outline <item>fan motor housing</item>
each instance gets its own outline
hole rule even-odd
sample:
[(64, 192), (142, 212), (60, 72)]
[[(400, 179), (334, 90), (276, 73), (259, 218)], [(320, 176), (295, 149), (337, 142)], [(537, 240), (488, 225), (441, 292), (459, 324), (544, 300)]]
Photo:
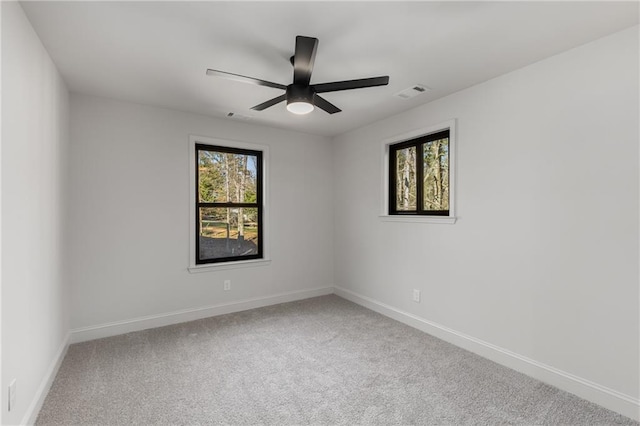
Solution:
[(297, 102), (304, 102), (314, 104), (315, 91), (309, 86), (305, 86), (292, 84), (287, 87), (286, 92), (286, 96), (287, 104)]

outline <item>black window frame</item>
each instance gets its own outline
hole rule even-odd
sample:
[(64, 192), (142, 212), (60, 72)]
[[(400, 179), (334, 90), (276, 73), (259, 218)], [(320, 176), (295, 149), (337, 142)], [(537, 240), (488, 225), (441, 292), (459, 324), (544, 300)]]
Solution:
[[(264, 259), (263, 241), (264, 233), (263, 227), (264, 207), (263, 173), (264, 167), (263, 151), (257, 150), (199, 143), (195, 143), (195, 150), (195, 251), (195, 265), (215, 264), (216, 263)], [(240, 203), (228, 202), (224, 203), (216, 202), (201, 202), (199, 188), (199, 155), (200, 151), (209, 151), (245, 155), (256, 156), (257, 160), (256, 169), (256, 203)], [(257, 253), (252, 255), (233, 256), (205, 259), (200, 258), (200, 208), (256, 208), (258, 212), (258, 236)]]
[[(451, 202), (451, 192), (449, 192), (449, 210), (425, 210), (424, 207), (423, 187), (424, 183), (424, 168), (421, 162), (423, 155), (423, 144), (441, 139), (448, 139), (449, 143), (449, 147), (451, 147), (450, 129), (446, 128), (429, 134), (423, 135), (413, 139), (389, 145), (388, 184), (388, 215), (395, 215), (420, 216), (450, 216)], [(396, 202), (397, 192), (397, 151), (412, 147), (416, 147), (416, 210), (397, 210)], [(451, 182), (451, 150), (447, 157), (449, 176)]]

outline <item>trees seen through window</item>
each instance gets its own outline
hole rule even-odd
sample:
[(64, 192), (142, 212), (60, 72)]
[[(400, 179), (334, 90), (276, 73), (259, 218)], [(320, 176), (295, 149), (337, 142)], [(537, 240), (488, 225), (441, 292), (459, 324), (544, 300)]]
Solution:
[(449, 143), (449, 129), (389, 146), (389, 214), (397, 214), (432, 215), (449, 216), (450, 188)]
[(262, 152), (235, 148), (196, 144), (196, 264), (262, 258)]

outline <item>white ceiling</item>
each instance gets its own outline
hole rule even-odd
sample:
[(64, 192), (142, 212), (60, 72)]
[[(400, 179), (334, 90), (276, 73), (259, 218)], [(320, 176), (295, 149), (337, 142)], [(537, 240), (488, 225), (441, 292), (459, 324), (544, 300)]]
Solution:
[[(328, 136), (336, 135), (417, 106), (638, 23), (638, 2), (227, 2), (48, 2), (21, 2), (24, 10), (72, 91), (220, 117), (230, 112), (250, 117), (250, 122)], [(319, 44), (311, 83), (390, 75), (389, 86), (322, 94), (344, 112), (331, 115), (317, 109), (306, 117), (286, 113), (284, 102), (259, 113), (249, 108), (281, 94), (280, 90), (210, 77), (205, 74), (207, 67), (285, 84), (292, 83), (292, 68), (288, 59), (293, 53), (296, 35), (317, 37)], [(405, 101), (392, 95), (416, 84), (424, 84), (433, 90)]]

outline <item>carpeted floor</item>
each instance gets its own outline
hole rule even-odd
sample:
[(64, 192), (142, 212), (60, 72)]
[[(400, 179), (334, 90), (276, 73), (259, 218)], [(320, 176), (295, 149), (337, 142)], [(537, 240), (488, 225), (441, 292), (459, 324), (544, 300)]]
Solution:
[(487, 360), (335, 296), (325, 296), (316, 298), (71, 345), (37, 420), (38, 425), (185, 425), (209, 424), (256, 425), (357, 424), (486, 425), (506, 424), (543, 425), (638, 425), (634, 421)]

